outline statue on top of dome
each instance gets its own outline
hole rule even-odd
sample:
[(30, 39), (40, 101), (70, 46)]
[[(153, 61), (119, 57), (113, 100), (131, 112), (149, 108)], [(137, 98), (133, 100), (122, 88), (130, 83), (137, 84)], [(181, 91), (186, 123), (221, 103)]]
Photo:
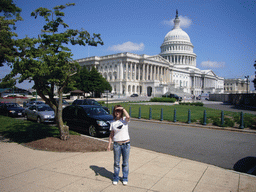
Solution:
[(176, 20), (178, 17), (178, 9), (176, 9)]

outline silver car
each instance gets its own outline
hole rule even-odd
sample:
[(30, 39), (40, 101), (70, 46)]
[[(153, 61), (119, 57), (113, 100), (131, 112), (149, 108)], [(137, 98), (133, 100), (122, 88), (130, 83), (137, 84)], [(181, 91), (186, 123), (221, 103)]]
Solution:
[(39, 123), (43, 123), (41, 122), (48, 123), (53, 123), (55, 120), (55, 116), (54, 111), (49, 105), (43, 104), (45, 105), (34, 105), (29, 107), (25, 109), (24, 113), (25, 115), (25, 119), (30, 120), (35, 120)]

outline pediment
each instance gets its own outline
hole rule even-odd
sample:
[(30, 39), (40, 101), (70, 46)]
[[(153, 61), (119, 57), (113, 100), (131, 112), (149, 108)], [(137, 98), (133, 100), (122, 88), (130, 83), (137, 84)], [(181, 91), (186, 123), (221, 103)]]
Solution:
[(211, 70), (203, 70), (203, 71), (206, 75), (213, 76), (217, 77), (217, 75)]
[(167, 63), (169, 64), (170, 62), (162, 57), (163, 56), (157, 55), (153, 55), (155, 56), (151, 56), (147, 58), (147, 59), (160, 62)]

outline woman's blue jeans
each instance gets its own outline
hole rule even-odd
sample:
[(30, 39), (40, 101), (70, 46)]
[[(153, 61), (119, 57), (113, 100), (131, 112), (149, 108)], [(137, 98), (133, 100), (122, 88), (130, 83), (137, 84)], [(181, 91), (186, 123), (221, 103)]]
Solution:
[(123, 144), (119, 144), (115, 142), (114, 143), (113, 147), (114, 155), (114, 170), (113, 181), (119, 181), (120, 163), (120, 158), (122, 154), (122, 167), (123, 177), (123, 181), (128, 181), (129, 167), (129, 160), (130, 146), (130, 142)]

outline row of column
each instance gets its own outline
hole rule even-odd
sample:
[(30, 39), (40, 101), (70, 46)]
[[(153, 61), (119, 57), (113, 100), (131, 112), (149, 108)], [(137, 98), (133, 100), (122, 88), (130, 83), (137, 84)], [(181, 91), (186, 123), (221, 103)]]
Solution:
[(204, 88), (211, 87), (215, 87), (215, 80), (211, 79), (198, 77), (194, 76), (192, 80), (192, 88)]
[(119, 69), (118, 72), (119, 72), (118, 77), (120, 77), (121, 80), (139, 80), (137, 81), (144, 80), (157, 80), (166, 82), (170, 80), (169, 78), (170, 76), (170, 72), (168, 68), (169, 67), (158, 66), (149, 64), (131, 63), (124, 63), (126, 64), (121, 64)]
[(196, 65), (196, 58), (191, 56), (174, 55), (173, 55), (171, 56), (164, 56), (166, 60), (167, 59), (170, 63), (171, 62), (174, 64), (189, 65), (197, 66)]

